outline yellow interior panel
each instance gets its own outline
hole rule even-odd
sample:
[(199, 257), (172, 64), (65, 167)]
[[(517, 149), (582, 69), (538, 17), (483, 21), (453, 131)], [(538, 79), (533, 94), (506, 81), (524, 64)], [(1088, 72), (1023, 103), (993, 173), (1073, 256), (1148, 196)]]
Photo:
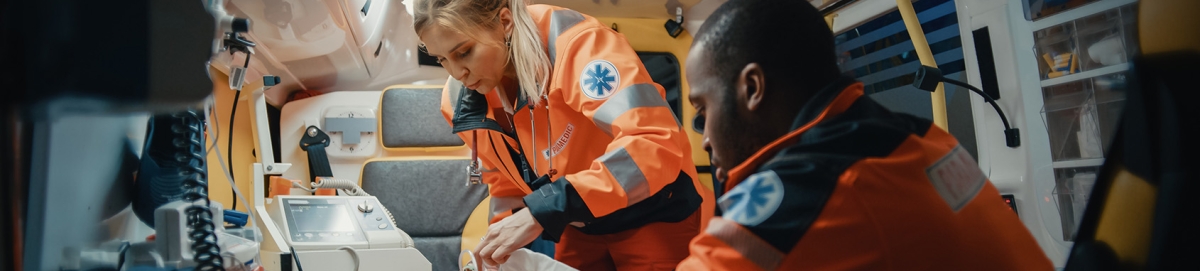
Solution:
[[(251, 188), (252, 180), (251, 164), (258, 162), (258, 158), (254, 155), (258, 152), (254, 142), (253, 129), (251, 119), (254, 115), (253, 109), (250, 105), (250, 97), (253, 90), (262, 87), (261, 81), (245, 84), (238, 99), (236, 115), (231, 128), (229, 119), (236, 91), (229, 89), (228, 76), (210, 65), (210, 73), (213, 80), (213, 94), (215, 101), (214, 116), (219, 119), (214, 120), (209, 115), (207, 121), (211, 123), (215, 121), (220, 127), (206, 131), (206, 142), (212, 142), (212, 136), (216, 136), (219, 144), (213, 148), (220, 148), (222, 156), (219, 160), (215, 149), (207, 154), (207, 161), (209, 196), (210, 200), (219, 202), (226, 208), (232, 207), (234, 196), (220, 161), (225, 158), (227, 168), (229, 161), (229, 131), (233, 128), (233, 148), (232, 159), (233, 167), (229, 169), (237, 182), (238, 188), (246, 199), (252, 201), (253, 197)], [(239, 199), (237, 203), (237, 210), (245, 212), (249, 203), (243, 202)], [(219, 136), (213, 133), (220, 132)]]
[(1147, 258), (1151, 239), (1157, 188), (1144, 180), (1121, 167), (1118, 171), (1108, 192), (1097, 227), (1095, 239), (1109, 245), (1114, 251), (1122, 263), (1132, 263), (1138, 266), (1145, 265)]
[(1138, 29), (1141, 51), (1146, 54), (1185, 50), (1200, 51), (1200, 35), (1195, 34), (1200, 32), (1200, 16), (1196, 16), (1195, 12), (1200, 10), (1200, 1), (1192, 0), (1153, 0), (1151, 1), (1139, 1), (1138, 12)]

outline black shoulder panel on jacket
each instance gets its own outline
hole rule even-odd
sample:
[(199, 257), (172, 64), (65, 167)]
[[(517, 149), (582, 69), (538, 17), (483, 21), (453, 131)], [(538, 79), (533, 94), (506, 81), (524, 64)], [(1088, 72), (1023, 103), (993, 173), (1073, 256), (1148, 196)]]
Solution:
[(724, 195), (720, 200), (719, 205), (724, 217), (742, 225), (780, 251), (788, 253), (814, 223), (837, 186), (839, 177), (853, 164), (867, 157), (886, 157), (911, 136), (923, 137), (931, 122), (915, 117), (891, 112), (868, 97), (858, 99), (843, 113), (821, 121), (809, 130), (800, 135), (800, 139), (793, 145), (786, 147), (749, 177)]

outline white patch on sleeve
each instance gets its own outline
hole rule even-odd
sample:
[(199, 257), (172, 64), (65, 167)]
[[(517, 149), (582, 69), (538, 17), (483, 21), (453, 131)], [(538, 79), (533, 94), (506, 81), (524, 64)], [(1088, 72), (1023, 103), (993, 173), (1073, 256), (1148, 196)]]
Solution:
[(955, 213), (959, 211), (977, 195), (987, 180), (977, 163), (961, 146), (957, 146), (937, 162), (926, 169), (928, 178), (938, 193)]
[(606, 60), (600, 59), (589, 62), (579, 76), (580, 87), (583, 93), (589, 98), (598, 100), (607, 98), (613, 95), (617, 90), (616, 88), (620, 85), (620, 75), (614, 64)]
[(718, 203), (724, 212), (723, 217), (748, 227), (757, 226), (772, 216), (781, 204), (784, 198), (784, 189), (780, 177), (773, 171), (764, 171), (750, 176), (720, 198)]

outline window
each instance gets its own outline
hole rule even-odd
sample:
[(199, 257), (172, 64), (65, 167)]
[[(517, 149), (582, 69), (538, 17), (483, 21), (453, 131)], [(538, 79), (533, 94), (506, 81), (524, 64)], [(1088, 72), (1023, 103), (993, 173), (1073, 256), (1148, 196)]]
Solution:
[[(839, 65), (845, 75), (856, 78), (864, 84), (864, 92), (892, 111), (914, 115), (932, 120), (932, 106), (929, 93), (913, 87), (914, 74), (920, 64), (906, 28), (898, 11), (893, 11), (857, 27), (835, 35), (836, 50), (839, 54)], [(946, 78), (966, 81), (964, 57), (954, 2), (949, 0), (925, 0), (913, 3), (933, 55)], [(950, 85), (945, 85), (949, 131), (973, 157), (977, 157), (977, 151), (969, 90)]]
[(638, 52), (639, 57), (643, 63), (654, 82), (659, 84), (665, 89), (666, 95), (666, 100), (670, 107), (678, 123), (682, 123), (682, 103), (680, 77), (680, 67), (677, 59), (672, 53), (646, 52)]

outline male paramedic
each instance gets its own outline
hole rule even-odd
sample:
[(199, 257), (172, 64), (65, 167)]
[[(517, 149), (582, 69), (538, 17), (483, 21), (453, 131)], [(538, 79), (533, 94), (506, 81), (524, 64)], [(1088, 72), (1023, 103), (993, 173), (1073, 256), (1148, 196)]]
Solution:
[(687, 78), (691, 87), (689, 98), (699, 112), (697, 120), (718, 176), (725, 180), (718, 203), (722, 216), (712, 218), (706, 229), (690, 243), (690, 256), (679, 265), (678, 270), (1052, 270), (1052, 265), (1016, 214), (1008, 208), (972, 158), (951, 135), (928, 120), (890, 111), (863, 94), (863, 84), (839, 75), (832, 34), (819, 12), (806, 1), (730, 0), (717, 9), (697, 32), (686, 64)]

